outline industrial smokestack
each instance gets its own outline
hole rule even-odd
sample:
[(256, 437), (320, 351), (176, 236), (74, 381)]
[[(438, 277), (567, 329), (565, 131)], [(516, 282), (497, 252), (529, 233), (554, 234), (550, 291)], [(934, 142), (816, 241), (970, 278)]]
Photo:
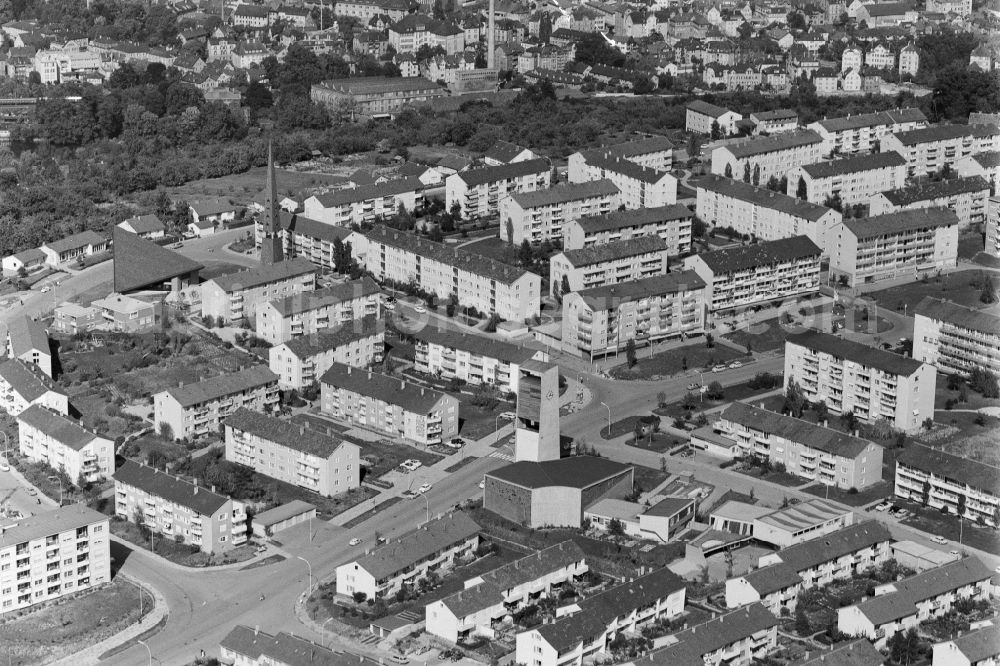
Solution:
[(495, 0), (490, 0), (489, 4), (488, 25), (488, 35), (487, 46), (488, 50), (487, 59), (487, 65), (489, 69), (495, 69)]

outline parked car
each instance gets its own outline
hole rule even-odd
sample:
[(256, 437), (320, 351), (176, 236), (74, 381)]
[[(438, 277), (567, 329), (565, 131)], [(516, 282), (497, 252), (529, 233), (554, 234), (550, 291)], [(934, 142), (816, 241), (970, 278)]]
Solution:
[(500, 414), (499, 419), (512, 420), (516, 418), (516, 413), (511, 411), (507, 411)]
[(380, 536), (376, 538), (376, 543), (377, 545), (381, 545), (387, 543), (387, 538), (383, 536)]
[(715, 373), (721, 372), (727, 369), (725, 365), (719, 364), (721, 365), (717, 365), (712, 368), (712, 372)]
[(485, 487), (485, 480), (481, 480), (478, 485), (478, 486), (480, 489), (484, 489)]
[(942, 536), (940, 535), (935, 535), (932, 539), (935, 543), (942, 544), (948, 544), (948, 540)]
[(741, 368), (743, 364), (739, 361), (733, 361), (727, 366), (731, 369), (734, 369)]
[(351, 546), (355, 546), (359, 545), (362, 541), (359, 537), (355, 537), (349, 540), (349, 545)]
[(459, 437), (455, 437), (445, 444), (451, 448), (459, 449), (467, 444), (467, 443), (463, 438)]
[(419, 460), (413, 459), (406, 459), (400, 466), (404, 468), (409, 471), (413, 471), (417, 469), (423, 465)]
[(694, 382), (687, 384), (687, 390), (692, 391), (701, 389), (701, 385), (695, 382)]
[(47, 285), (45, 286), (40, 289), (41, 293), (47, 293), (51, 291), (51, 285)]
[(886, 502), (882, 502), (880, 503), (874, 507), (875, 510), (881, 512), (886, 511), (890, 506), (890, 504)]
[(432, 489), (432, 485), (429, 483), (424, 483), (419, 487), (417, 492), (421, 494), (427, 493), (428, 492)]
[(416, 313), (421, 314), (426, 313), (426, 309), (424, 305), (418, 303), (413, 306), (413, 309)]
[(414, 499), (419, 496), (415, 491), (411, 490), (407, 490), (400, 494), (403, 499)]
[(8, 472), (10, 471), (10, 467), (5, 463), (7, 462), (0, 462), (0, 471), (4, 472)]

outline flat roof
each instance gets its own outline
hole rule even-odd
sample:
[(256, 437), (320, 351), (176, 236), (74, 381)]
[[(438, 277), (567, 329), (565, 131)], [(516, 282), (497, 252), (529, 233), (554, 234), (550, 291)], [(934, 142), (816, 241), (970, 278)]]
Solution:
[(556, 460), (540, 462), (525, 461), (516, 462), (486, 473), (486, 475), (503, 481), (531, 489), (560, 486), (583, 489), (605, 480), (633, 470), (632, 466), (599, 457), (587, 456), (575, 456)]
[(730, 500), (715, 509), (711, 513), (711, 517), (718, 517), (724, 519), (730, 519), (745, 522), (751, 522), (756, 519), (773, 513), (774, 509), (768, 507)]
[(644, 506), (638, 503), (614, 498), (605, 498), (600, 500), (585, 510), (586, 513), (597, 515), (604, 517), (626, 521), (636, 521), (640, 515), (644, 513)]
[(841, 509), (832, 504), (819, 499), (810, 499), (770, 513), (754, 520), (775, 528), (791, 532), (798, 532), (836, 519), (852, 512)]
[(302, 500), (296, 499), (254, 515), (253, 520), (254, 524), (259, 524), (263, 526), (271, 526), (278, 523), (296, 516), (311, 512), (316, 510), (316, 506)]

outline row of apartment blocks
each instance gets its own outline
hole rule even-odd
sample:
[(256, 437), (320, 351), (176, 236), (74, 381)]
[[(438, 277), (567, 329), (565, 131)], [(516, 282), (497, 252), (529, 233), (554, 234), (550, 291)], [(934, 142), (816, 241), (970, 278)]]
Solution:
[(274, 346), (298, 337), (312, 335), (320, 331), (345, 325), (350, 322), (370, 316), (380, 317), (382, 291), (371, 278), (364, 277), (359, 279), (340, 283), (318, 290), (298, 293), (264, 303), (256, 308), (256, 334)]
[(668, 245), (657, 235), (645, 235), (626, 240), (622, 240), (573, 250), (565, 250), (550, 258), (550, 293), (554, 296), (604, 286), (624, 283), (665, 274), (668, 267)]
[(914, 500), (957, 516), (964, 505), (963, 518), (1000, 528), (1000, 468), (921, 445), (915, 445), (897, 457), (894, 492), (898, 498)]
[(226, 324), (246, 318), (249, 321), (255, 321), (257, 308), (267, 302), (292, 295), (315, 290), (318, 268), (305, 258), (295, 258), (269, 265), (261, 266), (219, 276), (201, 284), (201, 313), (203, 317), (213, 317)]
[(806, 201), (816, 204), (822, 204), (831, 199), (839, 199), (843, 204), (850, 205), (869, 202), (872, 197), (882, 192), (903, 188), (906, 180), (906, 160), (896, 152), (854, 154), (838, 159), (799, 166), (788, 172), (787, 195), (796, 196), (804, 189)]
[(985, 369), (1000, 375), (1000, 316), (937, 298), (925, 297), (914, 309), (913, 358), (936, 366), (939, 372), (967, 377), (975, 368)]
[(451, 210), (458, 205), (462, 219), (485, 217), (499, 214), (501, 201), (518, 193), (532, 192), (549, 188), (551, 181), (551, 166), (547, 159), (535, 158), (511, 163), (472, 169), (450, 175), (445, 179), (447, 209)]
[(1000, 129), (995, 125), (937, 125), (888, 134), (882, 138), (879, 148), (880, 152), (897, 152), (905, 158), (908, 177), (930, 176), (940, 172), (947, 166), (954, 168), (959, 160), (973, 155), (1000, 150)]
[(250, 468), (261, 474), (329, 497), (357, 488), (360, 484), (360, 447), (353, 442), (336, 440), (300, 425), (246, 409), (241, 409), (225, 420), (225, 456), (227, 460)]
[(507, 242), (519, 245), (526, 240), (533, 244), (548, 240), (558, 240), (564, 237), (564, 224), (582, 217), (606, 214), (619, 207), (619, 190), (609, 179), (580, 183), (568, 183), (537, 191), (514, 194), (500, 201), (501, 237)]
[(111, 581), (111, 565), (109, 517), (78, 503), (0, 524), (0, 617), (13, 612), (22, 611), (34, 605), (52, 601), (64, 596), (81, 592)]
[(242, 545), (247, 541), (247, 518), (246, 507), (243, 503), (218, 493), (214, 489), (200, 486), (196, 480), (190, 481), (127, 459), (114, 473), (115, 487), (115, 513), (119, 518), (143, 525), (153, 532), (189, 545), (197, 546), (203, 553), (214, 554)]
[(582, 183), (603, 180), (608, 180), (619, 189), (619, 204), (628, 210), (650, 207), (659, 207), (677, 203), (677, 178), (667, 170), (644, 165), (623, 154), (619, 146), (613, 146), (585, 151), (571, 155), (568, 161), (568, 178), (571, 183)]
[(385, 347), (385, 322), (371, 314), (361, 319), (345, 322), (336, 327), (317, 331), (308, 335), (297, 337), (271, 347), (268, 352), (270, 370), (278, 376), (279, 388), (301, 390), (312, 385), (335, 363), (343, 364), (358, 368), (366, 368), (382, 361)]
[(860, 114), (820, 120), (810, 124), (808, 128), (819, 134), (822, 140), (822, 154), (827, 155), (848, 155), (873, 152), (879, 149), (881, 140), (889, 134), (922, 128), (928, 125), (928, 120), (918, 108), (903, 108), (866, 114)]

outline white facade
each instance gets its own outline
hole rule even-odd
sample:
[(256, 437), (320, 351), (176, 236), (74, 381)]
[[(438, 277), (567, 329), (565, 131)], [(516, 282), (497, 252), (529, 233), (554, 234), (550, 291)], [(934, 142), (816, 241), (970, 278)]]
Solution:
[(958, 160), (971, 155), (1000, 150), (1000, 129), (990, 125), (940, 125), (903, 132), (896, 132), (883, 137), (880, 146), (880, 152), (896, 151), (907, 160), (907, 176), (912, 177), (932, 175), (941, 171), (946, 165), (954, 167)]
[(906, 179), (906, 161), (896, 153), (880, 153), (872, 155), (858, 155), (832, 161), (797, 167), (789, 172), (787, 190), (788, 196), (798, 196), (800, 180), (805, 183), (806, 201), (822, 205), (830, 199), (837, 198), (844, 204), (852, 205), (869, 202), (870, 198), (881, 192), (902, 188)]
[(826, 119), (812, 123), (807, 127), (818, 133), (823, 140), (822, 151), (823, 155), (869, 153), (876, 149), (884, 136), (896, 132), (902, 132), (927, 126), (927, 119), (919, 109), (909, 108), (875, 113)]
[[(519, 246), (525, 239), (534, 244), (546, 240), (558, 240), (562, 238), (564, 224), (585, 216), (606, 214), (618, 207), (619, 189), (610, 181), (604, 180), (591, 183), (558, 185), (548, 189), (515, 194), (500, 201), (500, 236), (506, 241)], [(513, 237), (507, 237), (510, 232)]]
[(36, 404), (21, 412), (18, 418), (18, 444), (20, 453), (32, 462), (45, 464), (55, 470), (62, 470), (75, 485), (82, 479), (85, 483), (95, 482), (108, 477), (114, 470), (115, 447), (112, 441), (87, 430), (79, 423), (62, 414), (51, 411)]
[(519, 366), (529, 360), (548, 362), (549, 357), (547, 352), (501, 342), (493, 339), (466, 334), (457, 334), (451, 331), (428, 326), (414, 333), (415, 341), (414, 369), (422, 373), (434, 375), (442, 379), (456, 378), (472, 385), (489, 384), (506, 393), (518, 392)]
[(667, 270), (668, 258), (666, 243), (657, 236), (642, 236), (628, 240), (619, 241), (577, 250), (567, 250), (550, 258), (550, 293), (557, 295), (609, 285), (624, 283), (665, 274)]
[(399, 213), (400, 207), (411, 213), (422, 200), (423, 185), (419, 178), (411, 177), (377, 184), (337, 190), (323, 194), (311, 196), (304, 201), (304, 215), (310, 218), (329, 225), (348, 227), (354, 224), (373, 223), (377, 218), (393, 217)]
[(445, 181), (446, 191), (446, 206), (449, 211), (457, 204), (463, 219), (476, 218), (499, 214), (501, 201), (516, 193), (529, 192), (549, 188), (551, 181), (551, 166), (546, 159), (533, 159), (498, 166), (467, 170), (448, 176)]
[(924, 446), (914, 445), (912, 451), (908, 449), (897, 458), (895, 481), (895, 496), (905, 499), (910, 499), (947, 512), (952, 515), (958, 515), (960, 501), (965, 501), (963, 518), (987, 525), (1000, 526), (1000, 475), (995, 467)]
[(717, 147), (712, 152), (711, 172), (760, 185), (766, 184), (772, 176), (779, 180), (795, 167), (818, 162), (822, 159), (822, 139), (818, 133), (810, 130), (796, 131), (765, 137), (760, 137)]
[(913, 358), (936, 366), (939, 372), (967, 376), (975, 369), (986, 369), (1000, 376), (1000, 316), (948, 301), (927, 297), (914, 308)]
[(578, 249), (648, 235), (657, 235), (666, 242), (668, 255), (675, 256), (687, 253), (691, 247), (691, 229), (693, 214), (687, 207), (681, 204), (675, 204), (668, 206), (638, 209), (631, 211), (618, 211), (599, 216), (583, 217), (566, 223), (563, 227), (563, 250)]
[(644, 165), (627, 157), (617, 156), (613, 150), (598, 149), (574, 154), (569, 157), (568, 178), (571, 183), (582, 183), (601, 180), (610, 180), (619, 190), (618, 201), (627, 209), (638, 209), (650, 207), (663, 207), (677, 202), (677, 178), (668, 171)]

